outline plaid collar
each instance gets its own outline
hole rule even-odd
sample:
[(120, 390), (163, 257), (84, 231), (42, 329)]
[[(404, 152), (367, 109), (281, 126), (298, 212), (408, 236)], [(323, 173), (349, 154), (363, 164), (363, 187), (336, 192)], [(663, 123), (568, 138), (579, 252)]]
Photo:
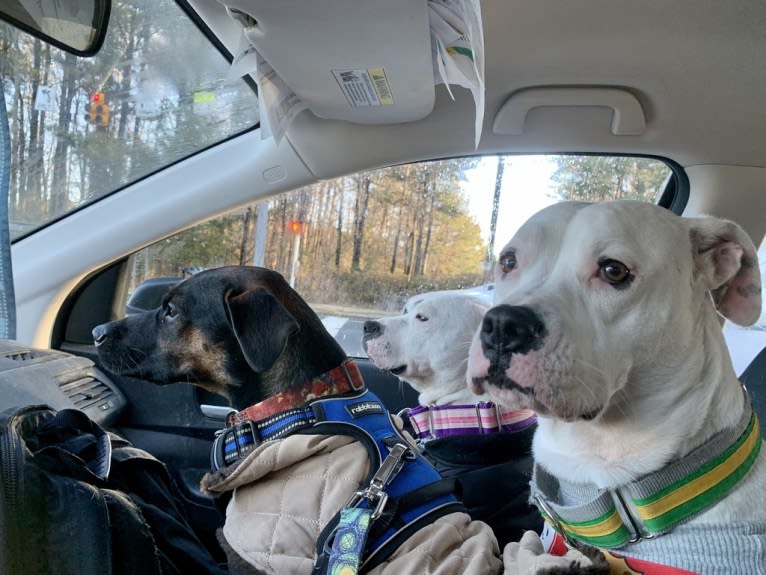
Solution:
[(508, 409), (491, 402), (480, 402), (475, 404), (454, 404), (421, 406), (408, 410), (408, 415), (418, 441), (423, 441), (446, 437), (465, 435), (481, 435), (504, 431), (515, 431), (528, 427), (536, 422), (536, 414), (530, 410), (514, 410)]
[[(746, 405), (742, 418), (735, 427), (721, 431), (685, 456), (650, 474), (614, 489), (600, 489), (595, 486), (576, 484), (554, 477), (538, 464), (534, 466), (532, 481), (532, 499), (537, 505), (547, 523), (574, 545), (583, 543), (604, 549), (619, 548), (626, 544), (664, 534), (720, 501), (744, 478), (757, 459), (762, 443), (759, 420), (746, 396)], [(577, 492), (589, 498), (585, 504), (567, 506), (558, 503), (561, 490)]]

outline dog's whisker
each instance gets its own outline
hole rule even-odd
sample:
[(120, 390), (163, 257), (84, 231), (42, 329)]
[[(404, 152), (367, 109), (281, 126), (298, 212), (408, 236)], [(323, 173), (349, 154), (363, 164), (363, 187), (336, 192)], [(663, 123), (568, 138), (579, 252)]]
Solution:
[(574, 378), (582, 387), (586, 391), (589, 393), (594, 400), (597, 400), (597, 396), (595, 392), (591, 387), (587, 381), (581, 377), (576, 375)]
[(604, 370), (600, 368), (596, 365), (590, 362), (588, 362), (580, 358), (574, 358), (574, 361), (597, 373), (602, 376), (606, 376)]
[[(579, 376), (575, 376), (575, 380), (581, 385), (584, 390), (588, 392), (595, 401), (595, 403), (599, 403), (596, 394), (590, 385), (583, 378)], [(614, 403), (609, 407), (616, 409), (624, 416), (628, 416), (629, 414), (627, 410), (623, 406), (618, 403)], [(611, 423), (607, 422), (603, 422), (600, 424), (610, 429), (614, 429)], [(606, 406), (600, 405), (599, 407), (603, 410)]]
[[(591, 386), (586, 380), (579, 376), (575, 376), (575, 380), (581, 385), (582, 389), (588, 393), (593, 398), (594, 402), (598, 408), (603, 409), (605, 406), (599, 404), (598, 398), (595, 392)], [(609, 423), (605, 422), (601, 424), (610, 428), (613, 426)], [(621, 405), (617, 407), (623, 412)]]
[(136, 367), (139, 365), (140, 361), (146, 359), (147, 355), (144, 351), (138, 348), (134, 347), (128, 347), (125, 355), (125, 359), (131, 360), (132, 365), (129, 367)]
[[(597, 366), (580, 358), (576, 358), (575, 361), (586, 367), (590, 369), (594, 372), (602, 376), (602, 377), (606, 377), (605, 372)], [(618, 410), (622, 416), (629, 416), (629, 410), (627, 410), (625, 406), (618, 402), (616, 402), (609, 406)], [(595, 399), (595, 394), (582, 382), (584, 387), (593, 393)]]
[(121, 369), (131, 369), (136, 367), (139, 365), (139, 361), (135, 358), (132, 350), (128, 349), (127, 353), (120, 357), (120, 363)]
[(453, 342), (453, 347), (450, 349), (456, 349), (458, 350), (465, 349), (467, 350), (470, 346), (473, 340), (473, 337), (470, 338), (466, 340), (462, 340)]

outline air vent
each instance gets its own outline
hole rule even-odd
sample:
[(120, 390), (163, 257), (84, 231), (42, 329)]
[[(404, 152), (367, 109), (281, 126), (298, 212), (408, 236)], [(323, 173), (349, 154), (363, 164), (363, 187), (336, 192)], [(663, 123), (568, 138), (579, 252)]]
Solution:
[(111, 405), (111, 399), (114, 395), (113, 391), (103, 383), (90, 375), (85, 375), (74, 380), (60, 384), (60, 389), (65, 393), (78, 409), (84, 410), (89, 407), (97, 405), (100, 409), (108, 409)]
[(34, 350), (18, 349), (20, 350), (11, 351), (4, 353), (3, 356), (4, 357), (11, 360), (20, 362), (29, 361), (37, 359), (46, 355), (44, 352), (32, 351)]

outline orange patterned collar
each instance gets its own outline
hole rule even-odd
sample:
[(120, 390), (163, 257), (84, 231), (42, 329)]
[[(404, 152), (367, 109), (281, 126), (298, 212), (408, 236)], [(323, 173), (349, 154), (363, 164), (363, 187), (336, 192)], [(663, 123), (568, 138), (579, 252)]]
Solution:
[(231, 425), (246, 420), (257, 422), (277, 414), (297, 407), (309, 401), (317, 398), (363, 390), (365, 386), (360, 372), (354, 361), (347, 358), (341, 365), (305, 383), (300, 387), (282, 392), (268, 398), (239, 412), (234, 411), (229, 415), (227, 424)]

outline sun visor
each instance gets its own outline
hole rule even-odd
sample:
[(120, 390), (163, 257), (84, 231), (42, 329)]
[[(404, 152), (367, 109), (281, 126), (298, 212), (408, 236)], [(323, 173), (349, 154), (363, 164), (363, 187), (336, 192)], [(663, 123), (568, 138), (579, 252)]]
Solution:
[(242, 45), (232, 65), (232, 75), (254, 74), (258, 82), (262, 111), (262, 129), (280, 141), (297, 115), (307, 109), (320, 118), (367, 124), (393, 124), (421, 120), (432, 111), (435, 101), (435, 84), (460, 85), (472, 90), (477, 110), (477, 144), (479, 136), (484, 104), (483, 63), (483, 34), (478, 0), (325, 0), (309, 2), (302, 0), (221, 0), (230, 14), (242, 27)]

